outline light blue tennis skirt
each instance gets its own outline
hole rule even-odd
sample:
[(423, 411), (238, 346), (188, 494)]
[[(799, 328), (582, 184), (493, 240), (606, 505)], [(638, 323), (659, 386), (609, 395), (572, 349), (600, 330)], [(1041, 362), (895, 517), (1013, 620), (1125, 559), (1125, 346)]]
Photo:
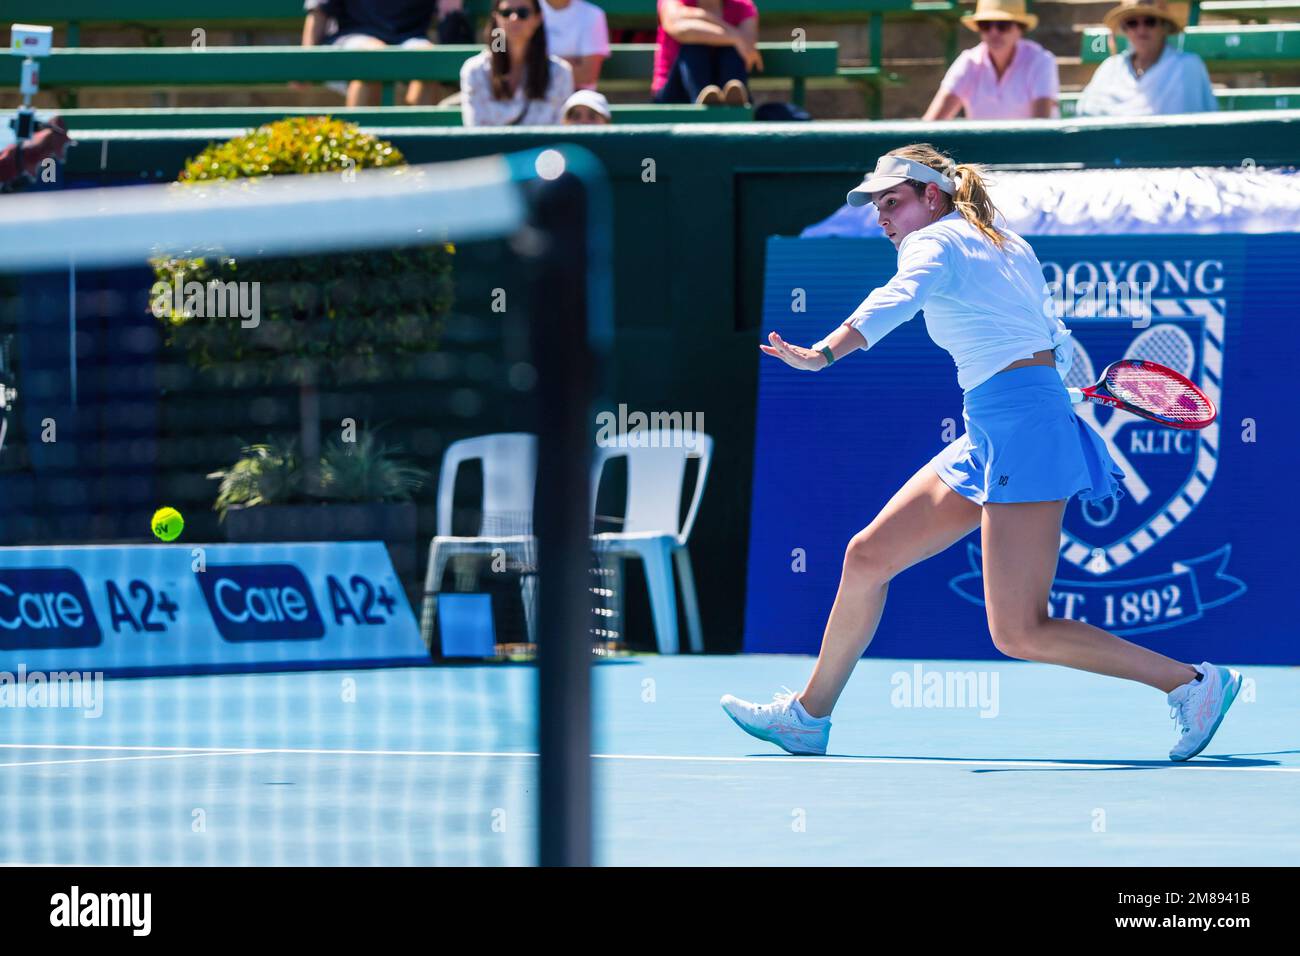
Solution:
[(966, 431), (931, 459), (930, 464), (947, 485), (977, 504), (1027, 502), (1067, 499), (1077, 494), (1082, 500), (1099, 501), (1113, 497), (1116, 504), (1126, 494), (1118, 482), (1126, 476), (1112, 458), (1102, 437), (1077, 415), (1058, 372), (1054, 366), (1030, 365), (998, 373), (964, 394), (963, 415)]

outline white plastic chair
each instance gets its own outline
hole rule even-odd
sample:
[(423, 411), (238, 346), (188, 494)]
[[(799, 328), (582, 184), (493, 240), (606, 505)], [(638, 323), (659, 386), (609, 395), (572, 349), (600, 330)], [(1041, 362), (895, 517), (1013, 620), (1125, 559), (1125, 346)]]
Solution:
[[(687, 545), (706, 482), (713, 449), (712, 438), (704, 433), (681, 430), (664, 430), (656, 432), (660, 447), (601, 447), (596, 449), (592, 481), (593, 512), (600, 477), (606, 464), (614, 458), (627, 457), (627, 501), (623, 531), (593, 534), (593, 544), (604, 557), (639, 557), (644, 565), (659, 653), (679, 653), (674, 566), (680, 579), (691, 651), (703, 652), (702, 632), (692, 566)], [(700, 459), (694, 493), (684, 522), (678, 526), (687, 462), (691, 457)]]
[[(447, 564), (462, 555), (485, 556), (499, 549), (525, 570), (520, 577), (521, 594), (530, 641), (534, 640), (537, 576), (535, 572), (535, 538), (533, 532), (533, 514), (537, 461), (537, 436), (524, 433), (500, 433), (456, 441), (445, 450), (440, 470), (437, 509), (437, 533), (431, 543), (425, 581), (421, 631), (428, 638), (431, 634), (436, 599)], [(452, 536), (453, 497), (457, 473), (462, 464), (480, 459), (483, 473), (483, 492), (480, 528), (475, 536)]]

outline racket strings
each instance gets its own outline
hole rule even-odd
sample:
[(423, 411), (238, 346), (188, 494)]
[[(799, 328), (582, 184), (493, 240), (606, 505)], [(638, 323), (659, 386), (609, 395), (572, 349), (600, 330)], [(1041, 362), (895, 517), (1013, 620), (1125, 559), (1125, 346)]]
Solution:
[(1195, 422), (1214, 417), (1214, 410), (1206, 397), (1193, 386), (1159, 369), (1134, 365), (1118, 365), (1107, 376), (1106, 386), (1112, 395), (1133, 406), (1165, 419), (1183, 422)]

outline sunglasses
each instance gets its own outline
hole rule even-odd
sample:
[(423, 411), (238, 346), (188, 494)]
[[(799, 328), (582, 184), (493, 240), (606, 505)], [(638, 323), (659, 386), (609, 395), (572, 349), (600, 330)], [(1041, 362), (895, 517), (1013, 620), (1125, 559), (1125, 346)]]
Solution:
[(1139, 25), (1149, 28), (1154, 28), (1159, 21), (1158, 18), (1151, 16), (1144, 16), (1146, 17), (1130, 18), (1123, 22), (1122, 27), (1125, 31), (1133, 29)]
[(528, 20), (532, 14), (532, 10), (530, 7), (522, 6), (520, 7), (504, 7), (500, 8), (495, 11), (497, 15), (504, 19), (509, 19), (512, 15), (519, 20)]
[(1016, 24), (1011, 21), (1000, 21), (983, 21), (977, 22), (978, 29), (982, 32), (992, 31), (999, 32), (1009, 32)]

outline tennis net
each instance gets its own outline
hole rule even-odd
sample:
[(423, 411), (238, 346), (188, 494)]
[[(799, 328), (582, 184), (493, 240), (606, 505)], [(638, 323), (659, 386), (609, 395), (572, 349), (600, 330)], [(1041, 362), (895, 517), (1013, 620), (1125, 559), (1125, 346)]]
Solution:
[(587, 469), (593, 355), (608, 345), (608, 285), (600, 174), (582, 151), (551, 150), (411, 167), (387, 144), (347, 127), (310, 127), (306, 148), (325, 154), (313, 175), (274, 175), (276, 136), (304, 135), (302, 125), (210, 148), (173, 185), (48, 190), (0, 198), (0, 332), (0, 720), (0, 864), (510, 864), (587, 861), (589, 731), (570, 703), (587, 699), (591, 649), (617, 640), (612, 572), (590, 552)]

